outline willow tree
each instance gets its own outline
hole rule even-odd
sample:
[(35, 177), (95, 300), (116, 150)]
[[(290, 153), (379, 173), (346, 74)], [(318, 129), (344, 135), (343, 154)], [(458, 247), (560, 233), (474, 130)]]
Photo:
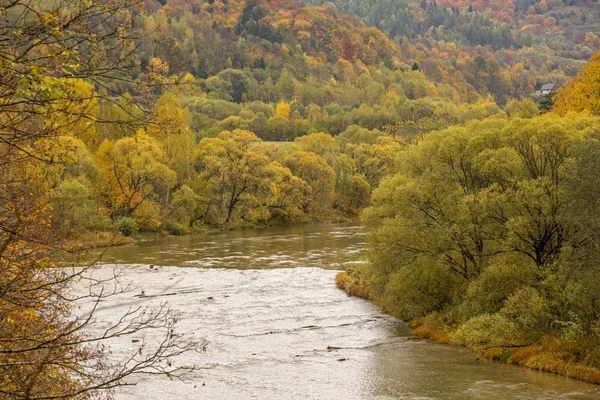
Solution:
[[(598, 187), (598, 119), (587, 114), (571, 114), (565, 117), (548, 114), (527, 120), (504, 120), (493, 118), (465, 127), (454, 127), (428, 134), (421, 142), (409, 146), (400, 156), (400, 172), (383, 180), (373, 194), (373, 205), (362, 215), (367, 227), (370, 246), (368, 271), (373, 287), (373, 297), (398, 316), (409, 319), (437, 312), (454, 324), (468, 324), (470, 332), (467, 339), (509, 346), (530, 343), (545, 335), (564, 337), (577, 334), (582, 344), (587, 335), (596, 339), (600, 312), (597, 287), (600, 277), (598, 262), (598, 246), (600, 195)], [(476, 332), (485, 332), (486, 336), (470, 336)]]
[[(129, 75), (137, 66), (131, 55), (135, 39), (129, 34), (133, 14), (140, 12), (140, 0), (11, 0), (0, 2), (0, 165), (0, 398), (30, 399), (91, 398), (124, 383), (127, 377), (137, 373), (177, 373), (179, 369), (167, 362), (168, 358), (194, 348), (171, 333), (178, 316), (165, 307), (155, 310), (131, 309), (120, 321), (97, 336), (91, 336), (86, 329), (93, 319), (93, 312), (83, 317), (74, 314), (69, 290), (75, 282), (86, 276), (87, 268), (57, 268), (56, 257), (64, 244), (60, 232), (52, 230), (51, 181), (48, 177), (49, 166), (64, 163), (69, 150), (60, 145), (59, 136), (80, 136), (87, 141), (93, 140), (93, 125), (101, 122), (96, 105), (101, 99), (99, 93), (105, 93), (104, 98), (110, 100), (116, 83), (131, 83)], [(114, 368), (104, 358), (102, 340), (133, 333), (140, 334), (151, 329), (160, 338), (152, 349), (133, 349), (131, 357), (124, 365)], [(99, 295), (90, 294), (92, 302), (97, 304), (108, 294), (98, 290)]]

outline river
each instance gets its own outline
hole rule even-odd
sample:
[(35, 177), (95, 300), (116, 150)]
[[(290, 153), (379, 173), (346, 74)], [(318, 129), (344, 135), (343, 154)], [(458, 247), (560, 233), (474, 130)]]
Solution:
[[(130, 307), (140, 305), (157, 305), (165, 302), (182, 314), (177, 331), (194, 341), (207, 343), (204, 352), (188, 354), (185, 359), (175, 361), (199, 368), (183, 381), (154, 376), (139, 376), (130, 381), (136, 385), (118, 388), (116, 399), (345, 399), (600, 399), (600, 387), (540, 372), (479, 360), (468, 350), (411, 339), (409, 330), (403, 322), (382, 313), (369, 302), (347, 296), (335, 287), (334, 278), (338, 270), (359, 262), (364, 240), (358, 227), (347, 225), (305, 225), (298, 226), (143, 240), (134, 245), (110, 249), (102, 258), (103, 265), (95, 274), (110, 274), (116, 266), (122, 270), (121, 280), (136, 285), (135, 291), (117, 296), (102, 304), (97, 311), (97, 321), (90, 329), (100, 329)], [(118, 362), (131, 352), (135, 338), (118, 338), (109, 343), (112, 362)]]

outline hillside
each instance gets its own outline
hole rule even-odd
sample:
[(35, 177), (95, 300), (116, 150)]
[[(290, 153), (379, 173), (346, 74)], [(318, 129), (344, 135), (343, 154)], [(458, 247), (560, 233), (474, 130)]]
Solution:
[[(402, 55), (407, 63), (416, 62), (430, 79), (440, 82), (450, 82), (456, 88), (466, 84), (481, 94), (491, 93), (498, 102), (504, 103), (510, 98), (521, 98), (526, 96), (542, 83), (551, 82), (562, 85), (575, 75), (589, 57), (600, 49), (600, 40), (598, 36), (600, 20), (600, 8), (597, 1), (574, 0), (550, 1), (522, 0), (513, 2), (456, 0), (428, 1), (406, 0), (391, 0), (372, 2), (357, 0), (335, 0), (335, 5), (339, 10), (359, 18), (368, 25), (378, 27), (402, 45)], [(319, 4), (321, 0), (306, 0), (305, 4)]]
[[(191, 117), (191, 125), (198, 138), (215, 135), (222, 129), (249, 129), (265, 140), (290, 140), (308, 133), (322, 131), (337, 135), (353, 124), (369, 129), (385, 129), (416, 120), (418, 116), (431, 118), (436, 126), (464, 120), (463, 114), (473, 108), (481, 110), (481, 117), (498, 112), (497, 108), (467, 85), (453, 85), (435, 82), (406, 62), (401, 46), (380, 31), (336, 10), (331, 4), (311, 7), (302, 7), (293, 2), (271, 1), (186, 2), (176, 1), (160, 2), (147, 0), (145, 13), (136, 15), (134, 27), (140, 38), (136, 42), (137, 71), (133, 81), (153, 79), (165, 83), (178, 79), (187, 83), (178, 89), (178, 96)], [(136, 95), (138, 84), (121, 84), (114, 90), (117, 94), (128, 92)], [(278, 103), (289, 104), (289, 110), (282, 115), (276, 115)], [(158, 86), (153, 95), (158, 96), (162, 93)]]
[(168, 63), (171, 74), (188, 72), (199, 78), (205, 78), (215, 75), (228, 68), (241, 69), (263, 69), (271, 78), (285, 67), (294, 77), (303, 79), (310, 75), (329, 79), (332, 65), (340, 59), (346, 60), (359, 67), (378, 65), (383, 61), (389, 68), (400, 64), (400, 49), (378, 30), (366, 26), (328, 6), (301, 8), (290, 2), (260, 1), (244, 1), (192, 3), (169, 1), (163, 6), (156, 2), (147, 2), (146, 9), (154, 11), (136, 18), (136, 28), (147, 36), (141, 40), (138, 54), (143, 70), (151, 57), (159, 57)]

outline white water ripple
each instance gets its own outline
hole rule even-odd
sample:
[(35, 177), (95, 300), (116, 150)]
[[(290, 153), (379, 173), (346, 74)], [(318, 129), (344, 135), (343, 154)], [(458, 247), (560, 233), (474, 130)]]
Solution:
[[(600, 399), (597, 387), (549, 375), (507, 366), (476, 361), (473, 355), (463, 350), (411, 340), (403, 323), (378, 311), (371, 303), (347, 296), (333, 285), (335, 271), (312, 268), (252, 270), (165, 267), (150, 269), (148, 265), (123, 265), (123, 277), (139, 287), (132, 293), (124, 294), (99, 308), (97, 329), (101, 329), (132, 305), (157, 305), (166, 301), (182, 315), (178, 331), (190, 339), (208, 342), (205, 353), (193, 354), (174, 362), (197, 365), (198, 370), (189, 380), (182, 382), (154, 376), (135, 378), (136, 385), (118, 389), (117, 399), (318, 399), (555, 399)], [(136, 347), (129, 337), (111, 342), (112, 360), (118, 362)], [(114, 266), (108, 265), (95, 272), (97, 277), (112, 274)], [(145, 297), (138, 295), (143, 288)]]

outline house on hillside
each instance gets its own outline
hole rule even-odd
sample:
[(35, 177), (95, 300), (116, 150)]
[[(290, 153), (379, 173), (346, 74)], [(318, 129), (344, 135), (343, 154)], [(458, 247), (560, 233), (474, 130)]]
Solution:
[(557, 91), (558, 87), (556, 84), (552, 83), (547, 83), (542, 85), (539, 91), (541, 95), (545, 95), (553, 93)]
[(553, 107), (553, 102), (552, 98), (556, 92), (559, 88), (559, 86), (553, 83), (546, 83), (541, 85), (541, 87), (532, 94), (532, 97), (536, 103), (540, 111), (544, 112), (549, 110)]
[(535, 91), (532, 95), (535, 99), (536, 98), (551, 96), (558, 90), (559, 86), (553, 83), (544, 83), (546, 84), (542, 84), (540, 88), (536, 90)]

